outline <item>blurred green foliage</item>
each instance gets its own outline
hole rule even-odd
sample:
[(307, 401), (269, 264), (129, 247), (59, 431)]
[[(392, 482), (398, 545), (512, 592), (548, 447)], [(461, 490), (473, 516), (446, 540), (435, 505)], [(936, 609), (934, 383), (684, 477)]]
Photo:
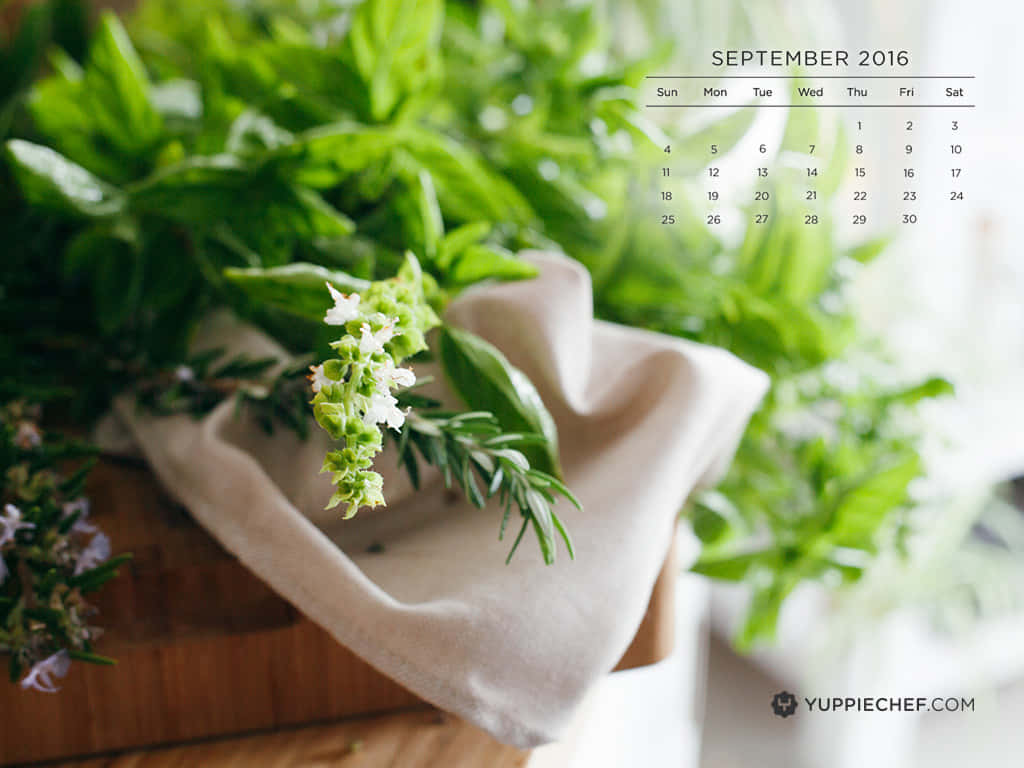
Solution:
[[(889, 391), (866, 377), (839, 376), (852, 353), (877, 362), (842, 297), (845, 280), (884, 245), (870, 242), (849, 251), (837, 247), (827, 201), (845, 172), (844, 136), (809, 110), (793, 110), (774, 166), (770, 223), (749, 227), (738, 246), (725, 243), (693, 211), (697, 184), (684, 185), (675, 225), (660, 227), (654, 173), (670, 145), (673, 166), (698, 175), (707, 143), (726, 151), (746, 134), (754, 116), (746, 109), (693, 133), (656, 125), (639, 109), (637, 93), (645, 74), (671, 53), (671, 45), (655, 46), (644, 61), (614, 56), (609, 26), (594, 5), (425, 0), (191, 2), (148, 0), (125, 32), (113, 17), (103, 17), (86, 53), (56, 37), (44, 78), (23, 90), (50, 37), (40, 32), (7, 47), (1, 96), (10, 132), (0, 202), (10, 255), (0, 267), (0, 319), (15, 328), (31, 312), (32, 329), (3, 335), (1, 386), (62, 379), (73, 369), (79, 401), (93, 410), (140, 371), (181, 362), (194, 324), (210, 307), (227, 305), (301, 354), (324, 345), (312, 319), (285, 312), (271, 296), (296, 289), (303, 270), (334, 270), (358, 280), (391, 276), (411, 249), (434, 282), (434, 303), (478, 280), (528, 278), (532, 269), (513, 255), (524, 247), (558, 248), (583, 263), (593, 276), (595, 308), (602, 317), (723, 347), (771, 374), (775, 386), (751, 425), (725, 482), (687, 510), (706, 548), (695, 570), (752, 585), (752, 608), (739, 638), (743, 646), (771, 635), (783, 599), (804, 579), (856, 580), (879, 548), (899, 542), (911, 481), (922, 471), (907, 416), (917, 399), (946, 393), (945, 381)], [(813, 141), (835, 160), (822, 171), (817, 226), (803, 226), (804, 202), (795, 198), (792, 157)]]

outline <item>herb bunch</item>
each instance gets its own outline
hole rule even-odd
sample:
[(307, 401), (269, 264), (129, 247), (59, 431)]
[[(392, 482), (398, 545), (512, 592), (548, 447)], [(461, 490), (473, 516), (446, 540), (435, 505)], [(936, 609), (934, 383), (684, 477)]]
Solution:
[(91, 463), (87, 461), (67, 476), (60, 469), (66, 462), (90, 456), (91, 448), (41, 432), (38, 425), (39, 407), (13, 400), (0, 408), (0, 580), (0, 652), (7, 654), (10, 678), (26, 688), (49, 692), (57, 690), (53, 677), (64, 677), (72, 660), (109, 664), (114, 662), (91, 651), (102, 630), (90, 623), (95, 612), (86, 599), (113, 577), (130, 555), (112, 557), (108, 537), (88, 520), (89, 502), (82, 494)]

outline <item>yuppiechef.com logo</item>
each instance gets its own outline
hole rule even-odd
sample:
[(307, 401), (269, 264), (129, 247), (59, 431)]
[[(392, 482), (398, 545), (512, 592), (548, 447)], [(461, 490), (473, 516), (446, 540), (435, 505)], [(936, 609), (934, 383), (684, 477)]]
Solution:
[(880, 713), (923, 712), (973, 712), (975, 708), (975, 698), (951, 697), (893, 697), (889, 696), (869, 697), (805, 697), (800, 699), (794, 694), (784, 690), (774, 694), (771, 700), (771, 708), (774, 714), (781, 718), (787, 718), (795, 714), (800, 707), (811, 713), (876, 712)]

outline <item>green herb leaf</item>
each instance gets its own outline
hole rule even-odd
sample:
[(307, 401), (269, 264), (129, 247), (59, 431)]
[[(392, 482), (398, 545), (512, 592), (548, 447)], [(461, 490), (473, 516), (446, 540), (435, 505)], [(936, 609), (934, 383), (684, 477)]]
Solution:
[(424, 85), (438, 67), (438, 46), (444, 5), (438, 0), (368, 0), (359, 5), (354, 14), (347, 42), (357, 69), (368, 86), (372, 118), (379, 122), (391, 114), (403, 96)]
[(774, 549), (728, 555), (703, 557), (690, 567), (692, 571), (712, 578), (730, 581), (739, 581), (744, 579), (752, 568), (759, 565), (767, 565), (779, 556)]
[(910, 482), (921, 473), (921, 462), (917, 454), (909, 454), (896, 464), (876, 473), (844, 494), (835, 512), (835, 523), (831, 533), (832, 540), (838, 545), (859, 548), (871, 548), (874, 535), (879, 529), (880, 522), (893, 508), (906, 502), (907, 489)]
[(329, 282), (343, 293), (360, 292), (369, 287), (370, 283), (347, 274), (312, 264), (298, 262), (284, 266), (269, 268), (227, 268), (223, 275), (252, 299), (260, 303), (274, 306), (287, 312), (321, 322), (331, 302), (325, 283)]
[(479, 244), (473, 244), (466, 247), (455, 260), (448, 273), (448, 280), (455, 285), (469, 285), (488, 279), (505, 281), (535, 278), (539, 273), (536, 267), (528, 262), (518, 258), (512, 253), (500, 248)]
[(6, 142), (6, 151), (15, 177), (26, 199), (32, 204), (70, 214), (94, 218), (113, 215), (124, 207), (124, 197), (119, 191), (103, 182), (88, 171), (47, 147), (16, 139)]
[(528, 202), (516, 188), (466, 147), (440, 134), (417, 128), (408, 128), (402, 132), (403, 146), (432, 178), (437, 196), (445, 215), (461, 222), (481, 220), (506, 221), (522, 225), (530, 224), (536, 217)]
[(444, 326), (439, 337), (439, 353), (448, 379), (456, 393), (473, 409), (489, 411), (494, 414), (503, 429), (508, 432), (527, 432), (543, 435), (546, 442), (542, 445), (522, 445), (522, 452), (528, 459), (531, 466), (556, 476), (561, 474), (556, 426), (532, 382), (518, 369), (511, 365), (505, 356), (492, 345), (470, 332)]

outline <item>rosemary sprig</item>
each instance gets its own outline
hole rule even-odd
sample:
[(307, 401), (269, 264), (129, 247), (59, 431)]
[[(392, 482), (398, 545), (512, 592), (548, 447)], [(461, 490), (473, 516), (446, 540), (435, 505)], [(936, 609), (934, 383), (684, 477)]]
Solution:
[(277, 426), (282, 425), (296, 433), (302, 440), (309, 436), (311, 411), (307, 358), (298, 358), (288, 363), (279, 373), (269, 375), (272, 368), (281, 362), (275, 358), (250, 358), (242, 354), (225, 359), (224, 350), (219, 348), (192, 357), (175, 368), (156, 371), (141, 379), (137, 387), (137, 402), (143, 407), (158, 415), (188, 413), (198, 420), (226, 399), (234, 397), (238, 409), (245, 408), (268, 434), (272, 434)]
[(568, 530), (552, 508), (559, 494), (581, 510), (580, 502), (558, 478), (532, 468), (523, 453), (514, 447), (544, 441), (539, 435), (503, 432), (494, 415), (485, 411), (453, 413), (437, 410), (437, 402), (406, 392), (399, 401), (417, 408), (409, 412), (400, 434), (388, 433), (397, 444), (400, 462), (405, 468), (415, 487), (419, 488), (419, 468), (416, 455), (442, 471), (446, 487), (451, 488), (454, 481), (474, 506), (481, 508), (496, 494), (503, 509), (498, 538), (503, 540), (514, 503), (523, 520), (506, 561), (510, 562), (528, 527), (533, 527), (546, 565), (555, 562), (556, 536), (562, 537), (570, 557), (574, 557), (574, 549)]
[(138, 372), (137, 399), (140, 405), (160, 415), (169, 415), (177, 413), (189, 413), (198, 419), (204, 416), (226, 398), (253, 387), (260, 388), (268, 371), (277, 361), (273, 358), (251, 358), (245, 355), (238, 355), (225, 359), (225, 349), (217, 348), (194, 355), (175, 368)]
[[(20, 401), (0, 403), (0, 657), (5, 657), (11, 681), (21, 680), (22, 687), (46, 691), (57, 690), (53, 677), (63, 677), (71, 660), (108, 664), (113, 661), (93, 653), (93, 645), (103, 630), (90, 622), (95, 611), (85, 597), (101, 588), (132, 557), (129, 553), (110, 558), (110, 541), (88, 518), (89, 506), (84, 485), (96, 450), (64, 435), (39, 429), (39, 407)], [(79, 461), (76, 470), (67, 468), (68, 461)]]

